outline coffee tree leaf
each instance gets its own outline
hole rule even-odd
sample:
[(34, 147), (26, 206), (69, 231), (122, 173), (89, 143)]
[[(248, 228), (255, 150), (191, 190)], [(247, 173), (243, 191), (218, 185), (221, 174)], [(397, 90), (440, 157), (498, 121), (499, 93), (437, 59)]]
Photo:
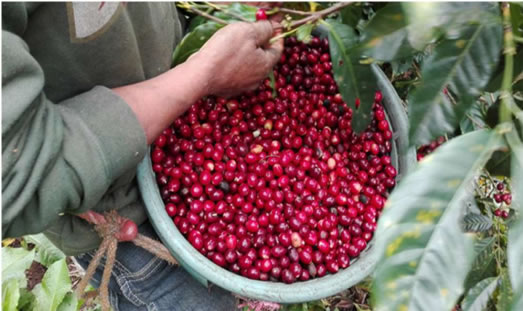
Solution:
[(401, 3), (391, 3), (378, 11), (366, 26), (362, 29), (361, 38), (361, 43), (358, 47), (362, 55), (376, 60), (385, 61), (389, 61), (401, 59), (413, 54), (415, 50), (408, 41), (408, 23)]
[(6, 281), (2, 282), (2, 311), (14, 311), (18, 310), (17, 305), (18, 307), (18, 303), (20, 296), (20, 281), (15, 278), (11, 278)]
[(512, 30), (514, 34), (520, 37), (523, 36), (523, 7), (521, 3), (511, 2), (510, 5), (511, 22)]
[[(334, 79), (345, 103), (353, 110), (352, 127), (355, 132), (362, 132), (370, 123), (372, 106), (376, 89), (376, 79), (370, 65), (364, 65), (359, 63), (357, 55), (351, 54), (350, 49), (356, 44), (358, 39), (354, 30), (348, 26), (331, 19), (327, 20), (330, 51), (333, 69)], [(358, 98), (360, 102), (360, 106), (356, 109), (356, 101)]]
[(475, 258), (465, 281), (465, 290), (469, 290), (471, 288), (480, 281), (486, 278), (495, 276), (497, 275), (496, 268), (496, 262), (494, 252), (492, 251), (494, 245), (495, 237), (488, 237), (475, 242), (474, 247)]
[(463, 283), (474, 259), (473, 240), (470, 234), (463, 233), (459, 225), (464, 201), (473, 194), (468, 190), (473, 179), (494, 151), (503, 145), (503, 140), (498, 133), (488, 130), (482, 130), (463, 135), (453, 139), (444, 144), (433, 153), (424, 158), (413, 171), (404, 177), (390, 196), (379, 220), (376, 235), (376, 251), (379, 257), (372, 293), (376, 310), (426, 310), (426, 305), (435, 310), (450, 310), (464, 290)]
[(464, 311), (481, 311), (485, 309), (490, 298), (498, 285), (499, 279), (496, 277), (492, 277), (485, 279), (478, 283), (471, 289), (467, 293), (461, 304), (461, 309)]
[(209, 22), (210, 21), (206, 18), (198, 15), (193, 17), (190, 20), (189, 27), (188, 25), (187, 31), (188, 33), (191, 32), (197, 27), (205, 23)]
[(4, 282), (12, 278), (19, 280), (20, 287), (26, 287), (26, 283), (25, 270), (29, 268), (31, 265), (35, 256), (35, 251), (33, 250), (29, 251), (23, 248), (2, 247), (2, 281)]
[[(434, 53), (425, 60), (422, 69), (422, 82), (408, 98), (409, 103), (410, 143), (414, 145), (423, 145), (442, 135), (453, 131), (488, 81), (498, 61), (501, 48), (502, 28), (499, 23), (488, 23), (484, 24), (466, 26), (458, 37), (445, 40), (435, 47)], [(459, 96), (459, 104), (452, 103), (444, 92), (445, 87)]]
[(223, 25), (212, 22), (207, 22), (196, 27), (192, 32), (188, 33), (176, 47), (173, 53), (173, 66), (175, 66), (186, 61), (192, 54), (198, 51), (213, 34), (223, 26)]
[[(233, 15), (240, 16), (243, 18), (252, 22), (255, 22), (256, 20), (255, 14), (258, 9), (256, 7), (236, 2), (226, 6), (220, 5), (223, 11), (216, 11), (213, 15), (217, 17), (226, 21), (231, 22), (239, 21), (240, 20)], [(218, 3), (215, 4), (219, 5)]]
[(468, 213), (463, 217), (462, 221), (462, 225), (463, 231), (468, 232), (483, 232), (487, 231), (491, 228), (493, 223), (491, 219), (487, 216), (481, 214), (473, 213)]
[(523, 303), (523, 145), (519, 139), (513, 128), (512, 135), (508, 134), (507, 139), (511, 149), (511, 187), (513, 198), (511, 207), (516, 211), (516, 218), (510, 227), (508, 235), (507, 256), (509, 275), (512, 284), (515, 300), (512, 310), (523, 310), (515, 308)]
[(488, 126), (485, 121), (486, 116), (486, 112), (482, 108), (482, 103), (477, 99), (471, 106), (465, 114), (465, 115), (460, 122), (460, 129), (462, 133), (466, 133), (481, 129), (487, 128)]
[[(496, 310), (510, 310), (510, 306), (513, 299), (513, 293), (510, 280), (508, 275), (506, 269), (503, 269), (500, 274), (500, 282), (498, 286), (498, 293), (497, 297)], [(515, 311), (514, 309), (510, 311)]]
[(33, 292), (35, 295), (37, 303), (36, 310), (48, 311), (49, 310), (56, 311), (64, 299), (65, 296), (72, 288), (66, 261), (66, 259), (64, 258), (52, 264), (45, 273), (41, 283), (35, 286)]
[(353, 28), (356, 28), (362, 16), (363, 10), (361, 6), (354, 3), (354, 5), (347, 6), (343, 8), (340, 12), (341, 22)]
[(31, 235), (24, 236), (24, 240), (28, 243), (34, 244), (37, 251), (35, 260), (44, 266), (49, 267), (53, 263), (57, 261), (66, 257), (65, 254), (47, 239), (44, 234), (37, 234)]
[(312, 35), (311, 34), (314, 27), (314, 24), (305, 24), (297, 28), (296, 35), (298, 40), (302, 42), (307, 44), (311, 41), (312, 37)]

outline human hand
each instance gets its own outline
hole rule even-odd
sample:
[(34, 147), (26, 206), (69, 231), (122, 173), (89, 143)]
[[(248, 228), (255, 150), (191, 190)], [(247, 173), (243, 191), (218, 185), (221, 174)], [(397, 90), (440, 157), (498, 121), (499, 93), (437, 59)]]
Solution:
[(283, 39), (281, 39), (269, 45), (269, 41), (275, 32), (272, 23), (267, 21), (262, 21), (254, 23), (235, 23), (222, 28), (211, 37), (198, 52), (191, 57), (187, 62), (197, 62), (207, 70), (208, 78), (208, 93), (213, 95), (230, 96), (246, 91), (255, 89), (263, 79), (267, 77), (270, 71), (280, 58), (283, 47)]

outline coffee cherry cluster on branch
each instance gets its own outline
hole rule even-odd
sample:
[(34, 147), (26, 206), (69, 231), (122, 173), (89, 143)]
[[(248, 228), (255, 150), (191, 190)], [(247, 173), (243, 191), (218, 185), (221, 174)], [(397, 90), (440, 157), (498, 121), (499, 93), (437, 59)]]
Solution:
[(428, 144), (420, 146), (417, 150), (417, 161), (421, 160), (426, 156), (431, 153), (446, 141), (445, 137), (441, 136), (436, 139)]
[(157, 138), (151, 153), (154, 170), (167, 213), (179, 230), (198, 251), (220, 266), (251, 279), (278, 281), (290, 283), (312, 279), (349, 267), (351, 259), (357, 258), (371, 239), (389, 191), (394, 187), (397, 173), (390, 156), (392, 132), (381, 104), (382, 94), (377, 91), (373, 108), (373, 121), (363, 133), (355, 134), (351, 128), (352, 112), (343, 101), (334, 82), (327, 40), (314, 37), (308, 45), (291, 38), (286, 39), (284, 53), (274, 70), (276, 97), (268, 79), (255, 91), (246, 93), (231, 99), (208, 97), (198, 101)]
[[(492, 197), (496, 203), (503, 205), (510, 206), (512, 202), (512, 196), (510, 192), (506, 187), (506, 186), (503, 181), (498, 181), (496, 185), (496, 189), (495, 192)], [(494, 215), (505, 219), (509, 217), (509, 212), (507, 208), (500, 207), (495, 210), (494, 211)]]

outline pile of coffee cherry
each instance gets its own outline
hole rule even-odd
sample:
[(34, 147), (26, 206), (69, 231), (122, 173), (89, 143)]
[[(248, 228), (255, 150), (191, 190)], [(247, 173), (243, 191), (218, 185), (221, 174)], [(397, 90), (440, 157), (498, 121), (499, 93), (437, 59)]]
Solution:
[(351, 130), (352, 112), (343, 101), (333, 77), (328, 40), (315, 37), (307, 45), (292, 37), (286, 39), (284, 52), (274, 70), (274, 86), (268, 78), (257, 90), (232, 98), (207, 97), (199, 100), (157, 138), (152, 149), (151, 158), (166, 212), (194, 248), (218, 265), (250, 279), (291, 283), (321, 277), (349, 267), (351, 260), (359, 256), (373, 236), (377, 221), (390, 191), (395, 185), (396, 170), (390, 158), (392, 132), (381, 104), (382, 94), (376, 91), (373, 106), (373, 121), (363, 133), (357, 134)]

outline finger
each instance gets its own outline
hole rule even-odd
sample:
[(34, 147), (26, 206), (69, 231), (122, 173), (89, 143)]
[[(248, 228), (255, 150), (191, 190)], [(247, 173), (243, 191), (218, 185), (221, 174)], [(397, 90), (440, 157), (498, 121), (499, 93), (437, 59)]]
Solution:
[[(280, 39), (274, 42), (269, 46), (265, 49), (266, 56), (268, 59), (268, 61), (272, 68), (279, 60), (284, 48), (284, 42), (283, 38), (280, 38)], [(281, 33), (281, 29), (275, 31), (275, 35), (279, 35)], [(278, 24), (274, 22), (271, 24), (276, 25)]]
[(259, 46), (263, 46), (268, 43), (273, 34), (273, 27), (270, 21), (260, 21), (259, 22), (253, 23), (250, 24), (254, 32), (254, 36), (256, 45)]

